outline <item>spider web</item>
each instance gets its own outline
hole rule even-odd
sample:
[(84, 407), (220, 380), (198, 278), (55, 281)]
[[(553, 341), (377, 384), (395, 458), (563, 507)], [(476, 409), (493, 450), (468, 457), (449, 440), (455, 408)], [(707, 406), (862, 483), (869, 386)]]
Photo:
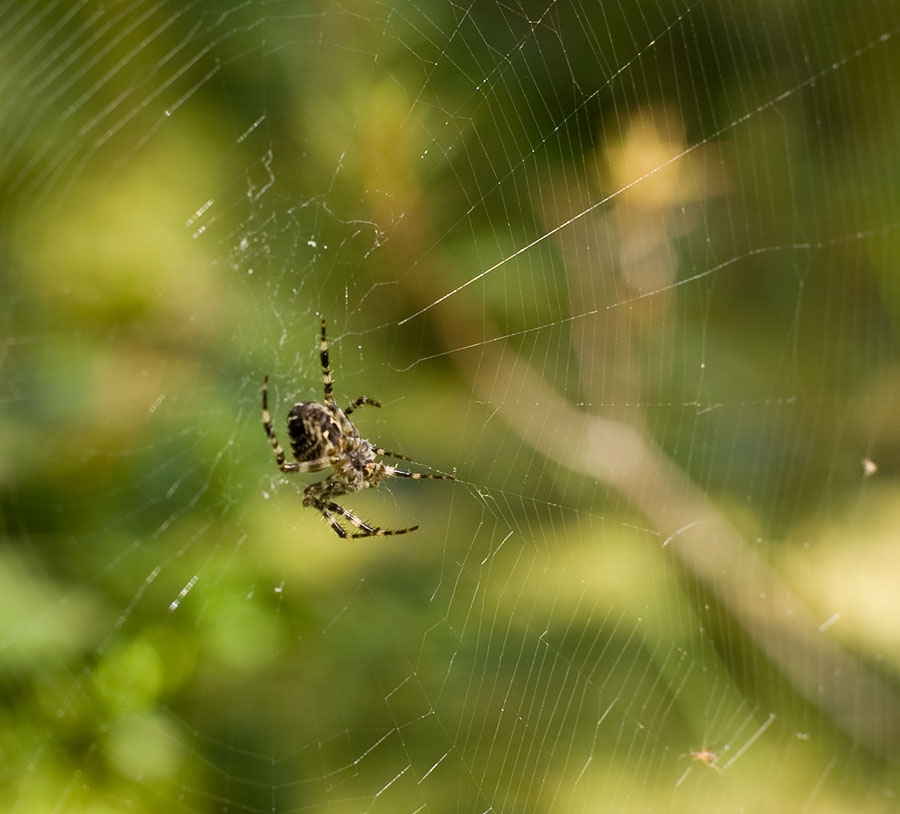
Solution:
[[(900, 13), (895, 4), (686, 0), (536, 3), (124, 2), (104, 6), (79, 2), (8, 5), (2, 19), (3, 343), (2, 755), (0, 798), (6, 811), (410, 812), (895, 810), (900, 715), (896, 584), (900, 397), (897, 174)], [(291, 404), (323, 398), (316, 340), (320, 315), (328, 320), (337, 403), (366, 395), (383, 403), (353, 414), (363, 438), (411, 457), (415, 471), (453, 471), (458, 481), (393, 481), (341, 502), (368, 522), (414, 535), (342, 541), (300, 499), (312, 476), (281, 476), (259, 422), (263, 375), (280, 440)]]

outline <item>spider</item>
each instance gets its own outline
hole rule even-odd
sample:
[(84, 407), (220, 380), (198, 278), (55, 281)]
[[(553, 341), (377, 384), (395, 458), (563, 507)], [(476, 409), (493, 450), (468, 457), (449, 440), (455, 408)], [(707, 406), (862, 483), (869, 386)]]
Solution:
[(721, 775), (724, 769), (718, 763), (718, 754), (706, 748), (698, 750), (692, 750), (688, 753), (693, 761), (697, 761), (705, 765), (712, 770)]
[[(378, 486), (385, 477), (455, 480), (454, 476), (441, 473), (426, 474), (404, 470), (377, 460), (377, 456), (412, 462), (410, 458), (381, 448), (364, 439), (348, 417), (362, 405), (380, 407), (380, 402), (362, 395), (343, 410), (335, 403), (326, 334), (326, 323), (323, 318), (318, 343), (324, 391), (324, 403), (302, 402), (294, 405), (286, 418), (291, 450), (296, 462), (286, 461), (284, 451), (275, 435), (267, 402), (268, 376), (264, 378), (262, 393), (262, 423), (280, 470), (286, 474), (318, 472), (329, 468), (333, 471), (323, 480), (311, 484), (304, 489), (303, 505), (317, 509), (340, 538), (400, 535), (416, 531), (418, 525), (400, 529), (386, 529), (370, 525), (333, 501), (335, 497)], [(350, 533), (337, 521), (339, 516), (360, 531)]]

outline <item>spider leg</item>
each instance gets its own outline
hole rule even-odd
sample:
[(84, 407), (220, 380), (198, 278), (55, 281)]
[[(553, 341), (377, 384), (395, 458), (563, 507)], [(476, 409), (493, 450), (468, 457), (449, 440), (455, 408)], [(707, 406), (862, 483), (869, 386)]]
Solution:
[[(403, 470), (393, 466), (382, 464), (381, 469), (382, 474), (386, 476), (392, 477), (414, 479), (456, 480), (455, 476), (442, 473), (422, 473)], [(380, 454), (405, 460), (412, 460), (403, 456), (395, 455), (386, 451), (375, 450)]]
[(322, 374), (325, 400), (326, 404), (334, 404), (333, 389), (333, 381), (329, 363), (328, 343), (326, 336), (326, 322), (323, 317), (321, 324), (319, 344), (320, 362), (322, 370)]
[(333, 511), (337, 511), (350, 523), (362, 531), (347, 535), (352, 538), (361, 538), (375, 536), (391, 536), (400, 535), (412, 532), (418, 529), (418, 525), (413, 526), (401, 529), (385, 529), (378, 527), (372, 527), (363, 521), (348, 510), (333, 503), (329, 503), (328, 508)]
[(268, 376), (266, 374), (262, 390), (262, 421), (267, 437), (272, 448), (279, 468), (283, 468), (286, 465), (284, 451), (277, 439), (271, 421), (271, 416), (268, 407), (267, 400)]
[[(419, 479), (432, 479), (457, 480), (454, 476), (441, 473), (431, 474), (415, 473), (393, 467), (389, 465), (382, 465), (382, 470), (385, 475), (395, 477)], [(399, 460), (415, 463), (414, 459), (399, 453), (394, 452), (374, 445), (372, 449), (376, 456), (393, 458)]]
[(337, 510), (339, 514), (343, 514), (341, 507), (331, 502), (319, 505), (313, 504), (318, 510), (334, 531), (340, 538), (345, 539), (348, 537), (347, 531), (340, 525), (335, 517), (331, 507)]
[[(327, 501), (314, 497), (309, 497), (304, 502), (316, 508), (339, 537), (343, 539), (350, 538), (360, 538), (376, 536), (390, 536), (408, 533), (418, 529), (418, 525), (398, 530), (384, 529), (371, 526), (349, 511), (332, 501)], [(360, 531), (355, 533), (348, 533), (338, 522), (335, 515), (341, 516)]]
[(393, 536), (400, 535), (416, 531), (420, 527), (417, 525), (401, 529), (390, 529), (374, 528), (372, 533), (355, 533), (350, 535), (350, 537), (355, 538), (374, 536)]
[(360, 538), (376, 536), (390, 536), (408, 533), (418, 529), (418, 525), (398, 530), (385, 529), (371, 526), (346, 509), (333, 502), (329, 502), (325, 505), (330, 512), (338, 513), (351, 524), (361, 531), (348, 534), (345, 531), (344, 536), (348, 536), (351, 538)]
[(387, 457), (410, 462), (414, 462), (413, 459), (401, 454), (397, 453), (378, 447), (373, 447), (373, 452), (377, 455), (383, 457)]
[(367, 405), (377, 407), (381, 407), (381, 405), (378, 401), (365, 396), (360, 396), (343, 411), (346, 416), (348, 416), (357, 408), (363, 405)]

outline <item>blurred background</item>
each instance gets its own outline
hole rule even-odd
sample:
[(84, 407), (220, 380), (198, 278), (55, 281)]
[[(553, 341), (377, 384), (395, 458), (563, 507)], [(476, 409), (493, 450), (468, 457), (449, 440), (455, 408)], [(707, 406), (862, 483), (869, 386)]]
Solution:
[[(122, 3), (48, 2), (8, 9), (0, 25), (0, 265), (3, 327), (0, 429), (0, 807), (7, 811), (298, 812), (895, 811), (900, 739), (900, 274), (900, 101), (900, 7), (892, 2), (697, 0), (531, 3), (221, 1)], [(263, 376), (280, 441), (291, 404), (323, 398), (316, 332), (327, 318), (338, 403), (366, 395), (382, 401), (353, 415), (363, 437), (414, 458), (413, 470), (453, 472), (458, 481), (392, 481), (341, 503), (374, 526), (420, 529), (405, 536), (340, 540), (302, 499), (303, 487), (323, 476), (280, 474), (260, 424)]]

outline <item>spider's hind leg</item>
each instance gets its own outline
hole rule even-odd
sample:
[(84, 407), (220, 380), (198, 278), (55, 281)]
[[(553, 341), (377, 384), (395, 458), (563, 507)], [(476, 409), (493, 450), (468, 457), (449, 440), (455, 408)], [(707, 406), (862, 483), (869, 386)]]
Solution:
[(375, 528), (372, 533), (363, 532), (351, 534), (350, 537), (355, 538), (374, 536), (392, 536), (401, 535), (416, 531), (419, 527), (418, 524), (413, 526), (400, 529), (389, 529)]
[[(338, 536), (343, 539), (350, 538), (360, 538), (378, 536), (391, 536), (409, 533), (419, 529), (418, 525), (397, 530), (387, 529), (370, 526), (350, 511), (331, 501), (310, 500), (309, 505), (315, 506)], [(339, 515), (361, 531), (349, 533), (339, 523), (335, 515)]]

